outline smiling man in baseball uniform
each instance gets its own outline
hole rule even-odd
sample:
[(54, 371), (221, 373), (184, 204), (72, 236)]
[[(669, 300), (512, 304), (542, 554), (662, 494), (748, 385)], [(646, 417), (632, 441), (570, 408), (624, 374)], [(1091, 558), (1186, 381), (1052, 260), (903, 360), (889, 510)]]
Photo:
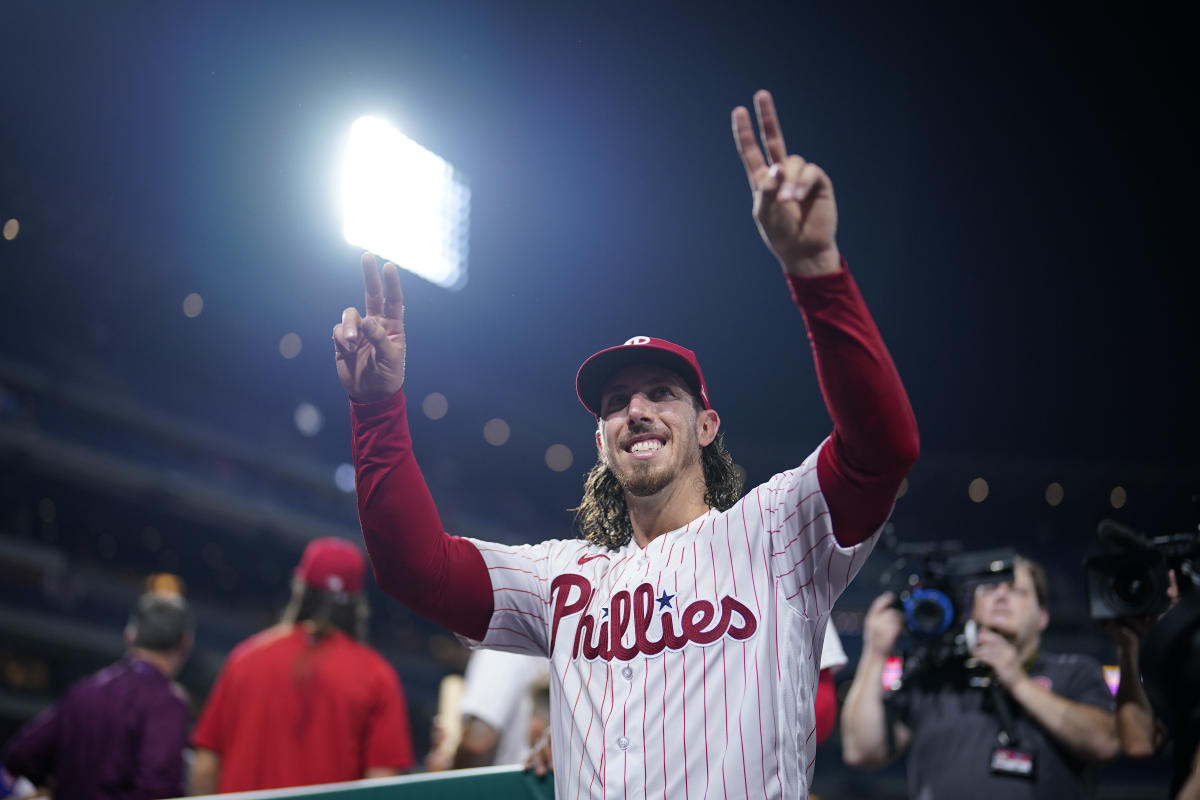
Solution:
[(832, 184), (821, 168), (787, 152), (770, 94), (760, 91), (755, 98), (766, 153), (760, 150), (747, 109), (733, 110), (734, 137), (751, 186), (757, 227), (777, 259), (808, 327), (819, 380), (835, 429), (798, 467), (776, 475), (742, 497), (698, 360), (690, 349), (641, 335), (587, 358), (577, 375), (577, 393), (595, 420), (599, 462), (588, 477), (578, 519), (583, 538), (512, 547), (446, 535), (413, 455), (405, 413), (403, 304), (397, 269), (363, 256), (367, 315), (348, 308), (333, 332), (338, 372), (351, 401), (360, 521), (379, 584), (388, 593), (474, 644), (550, 657), (555, 786), (562, 797), (719, 795), (804, 798), (810, 782), (816, 743), (814, 701), (824, 628), (831, 606), (865, 560), (892, 506), (898, 486), (917, 456), (917, 430), (904, 388), (835, 242), (837, 213)]

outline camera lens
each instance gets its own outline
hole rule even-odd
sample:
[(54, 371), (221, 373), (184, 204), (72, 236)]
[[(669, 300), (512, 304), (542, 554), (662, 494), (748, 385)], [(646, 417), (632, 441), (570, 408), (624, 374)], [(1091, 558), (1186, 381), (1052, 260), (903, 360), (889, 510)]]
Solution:
[(1147, 580), (1145, 574), (1140, 572), (1124, 572), (1114, 577), (1113, 592), (1122, 602), (1132, 606), (1139, 606), (1149, 601), (1152, 582)]
[(945, 625), (945, 615), (943, 607), (939, 604), (930, 600), (924, 600), (914, 604), (913, 615), (914, 626), (921, 632), (931, 634), (935, 633)]
[(949, 597), (942, 591), (930, 588), (917, 588), (904, 601), (908, 628), (913, 634), (923, 637), (931, 637), (939, 635), (947, 630), (953, 622), (955, 614), (953, 605)]
[(1167, 563), (1162, 554), (1153, 550), (1128, 550), (1107, 553), (1089, 558), (1086, 563), (1089, 600), (1092, 619), (1110, 619), (1129, 616), (1157, 615), (1166, 609), (1168, 602)]

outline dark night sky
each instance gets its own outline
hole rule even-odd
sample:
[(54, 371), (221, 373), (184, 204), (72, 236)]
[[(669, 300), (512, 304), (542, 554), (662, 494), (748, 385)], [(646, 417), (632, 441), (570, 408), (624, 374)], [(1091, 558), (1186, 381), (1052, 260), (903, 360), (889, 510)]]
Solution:
[[(333, 465), (348, 458), (348, 422), (330, 358), (329, 331), (344, 306), (360, 302), (356, 251), (343, 242), (332, 193), (336, 154), (352, 120), (364, 113), (382, 114), (467, 173), (473, 186), (470, 280), (457, 294), (408, 278), (410, 396), (444, 392), (452, 412), (439, 423), (415, 419), (419, 450), (435, 481), (537, 483), (555, 506), (573, 502), (590, 446), (590, 421), (574, 400), (572, 376), (583, 356), (639, 333), (679, 340), (699, 353), (733, 449), (756, 480), (787, 466), (765, 456), (778, 448), (800, 460), (828, 429), (798, 316), (749, 216), (749, 196), (729, 131), (729, 110), (763, 87), (774, 91), (790, 148), (823, 165), (835, 181), (841, 213), (839, 240), (890, 346), (916, 407), (926, 457), (1118, 463), (1195, 471), (1197, 332), (1191, 244), (1196, 177), (1195, 130), (1183, 120), (1194, 99), (1194, 26), (1168, 13), (1126, 7), (1119, 18), (1097, 10), (955, 6), (953, 12), (803, 3), (727, 6), (647, 4), (125, 2), (77, 5), (7, 2), (0, 37), (0, 217), (20, 219), (21, 235), (0, 245), (0, 355), (238, 435), (267, 452)], [(327, 421), (319, 437), (301, 438), (290, 419), (299, 401), (314, 402)], [(578, 465), (561, 476), (546, 471), (540, 454), (553, 441), (570, 445)], [(511, 443), (494, 451), (478, 433), (493, 415), (511, 422)], [(278, 340), (292, 330), (305, 342), (298, 359), (280, 359)], [(190, 291), (204, 296), (204, 313), (188, 320), (179, 305)]]

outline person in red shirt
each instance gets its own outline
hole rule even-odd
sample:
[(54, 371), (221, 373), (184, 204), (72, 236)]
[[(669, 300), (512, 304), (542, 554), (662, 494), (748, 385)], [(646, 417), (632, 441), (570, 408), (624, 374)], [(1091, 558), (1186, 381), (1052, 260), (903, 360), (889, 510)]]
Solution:
[(363, 591), (365, 560), (357, 546), (334, 537), (310, 541), (295, 572), (292, 597), (280, 624), (250, 637), (233, 650), (219, 675), (192, 738), (196, 749), (189, 788), (195, 794), (285, 787), (397, 775), (413, 764), (410, 729), (404, 693), (395, 670), (365, 642), (367, 609)]

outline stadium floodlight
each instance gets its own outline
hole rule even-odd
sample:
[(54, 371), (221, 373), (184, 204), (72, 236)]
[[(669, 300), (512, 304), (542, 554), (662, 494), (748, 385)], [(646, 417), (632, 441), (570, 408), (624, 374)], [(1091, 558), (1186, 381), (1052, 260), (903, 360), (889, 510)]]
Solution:
[(458, 289), (466, 283), (467, 267), (470, 191), (464, 176), (445, 160), (414, 142), (386, 122), (372, 117), (362, 117), (352, 125), (341, 177), (344, 237), (349, 243), (372, 252), (429, 281), (445, 288)]

